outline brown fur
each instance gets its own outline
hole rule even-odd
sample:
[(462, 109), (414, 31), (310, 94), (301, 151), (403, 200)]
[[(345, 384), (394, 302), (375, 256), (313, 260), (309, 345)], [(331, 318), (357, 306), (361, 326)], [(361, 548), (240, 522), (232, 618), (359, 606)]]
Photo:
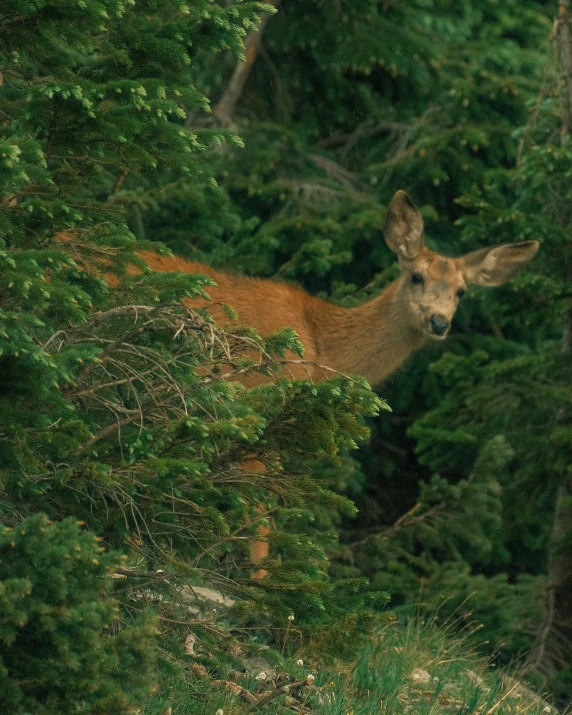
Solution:
[[(206, 265), (190, 262), (178, 257), (165, 257), (149, 252), (141, 252), (151, 269), (158, 271), (178, 271), (208, 275), (218, 282), (216, 286), (206, 288), (212, 302), (230, 304), (238, 315), (238, 323), (252, 325), (263, 335), (288, 326), (295, 329), (305, 348), (304, 360), (344, 373), (364, 375), (371, 384), (377, 384), (390, 374), (416, 349), (422, 345), (426, 338), (408, 329), (401, 307), (398, 280), (379, 297), (361, 306), (351, 309), (343, 308), (312, 296), (294, 285), (218, 272)], [(320, 380), (332, 373), (312, 366), (287, 366), (295, 377)], [(227, 323), (228, 319), (221, 307), (217, 306), (213, 311), (216, 322)], [(201, 299), (188, 299), (188, 306), (208, 306), (208, 302)]]
[[(218, 285), (207, 289), (212, 301), (230, 304), (238, 314), (239, 322), (252, 325), (263, 335), (287, 326), (295, 328), (305, 348), (305, 359), (314, 366), (288, 366), (291, 377), (319, 380), (331, 374), (318, 366), (324, 366), (338, 372), (363, 375), (372, 385), (381, 383), (429, 339), (443, 339), (448, 332), (460, 298), (460, 292), (471, 282), (483, 285), (498, 285), (510, 279), (536, 252), (539, 243), (531, 241), (479, 250), (462, 258), (446, 258), (431, 251), (423, 245), (423, 224), (420, 214), (405, 193), (401, 191), (396, 193), (389, 207), (385, 230), (386, 241), (399, 257), (402, 275), (384, 290), (380, 296), (356, 308), (346, 309), (312, 296), (292, 285), (223, 273), (201, 264), (190, 262), (178, 257), (165, 257), (149, 252), (140, 254), (153, 270), (208, 274)], [(259, 526), (258, 531), (261, 540), (252, 540), (250, 545), (252, 563), (257, 563), (270, 555), (267, 538), (269, 526)], [(212, 313), (216, 321), (226, 323), (227, 318), (219, 307)], [(253, 572), (253, 578), (262, 578), (268, 574), (263, 568)], [(207, 304), (204, 300), (187, 300), (190, 306)], [(433, 323), (440, 320), (442, 332), (436, 333)], [(247, 378), (249, 386), (265, 378)], [(250, 468), (257, 468), (256, 463), (250, 463)]]

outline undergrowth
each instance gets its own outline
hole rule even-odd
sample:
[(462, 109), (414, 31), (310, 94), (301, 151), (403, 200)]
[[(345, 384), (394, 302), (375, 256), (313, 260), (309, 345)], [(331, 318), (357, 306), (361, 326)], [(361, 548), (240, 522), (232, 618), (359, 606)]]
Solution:
[(355, 658), (347, 662), (334, 662), (324, 668), (320, 656), (306, 658), (304, 650), (285, 657), (276, 650), (267, 649), (262, 658), (245, 659), (243, 671), (229, 670), (225, 677), (206, 666), (198, 665), (192, 656), (175, 659), (165, 651), (159, 666), (159, 688), (142, 711), (146, 715), (218, 715), (235, 715), (258, 712), (280, 715), (293, 712), (326, 715), (371, 715), (375, 713), (390, 715), (449, 713), (455, 715), (547, 715), (557, 713), (542, 697), (534, 693), (522, 682), (505, 671), (497, 672), (491, 663), (478, 654), (462, 634), (454, 634), (452, 628), (412, 619), (407, 621), (396, 620), (379, 628)]

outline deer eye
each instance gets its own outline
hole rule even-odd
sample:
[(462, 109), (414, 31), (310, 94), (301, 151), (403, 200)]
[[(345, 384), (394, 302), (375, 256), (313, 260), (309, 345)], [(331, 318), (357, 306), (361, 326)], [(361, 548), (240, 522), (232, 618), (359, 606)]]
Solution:
[(462, 298), (465, 295), (466, 291), (464, 288), (459, 288), (456, 293), (456, 294), (458, 298)]
[(413, 272), (411, 276), (411, 282), (414, 284), (419, 284), (423, 283), (423, 279), (422, 275), (416, 272)]

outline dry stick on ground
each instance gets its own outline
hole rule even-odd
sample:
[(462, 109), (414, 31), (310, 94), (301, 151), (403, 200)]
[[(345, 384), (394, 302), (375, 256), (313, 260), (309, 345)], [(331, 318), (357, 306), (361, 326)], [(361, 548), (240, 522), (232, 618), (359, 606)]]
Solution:
[(246, 711), (250, 713), (253, 709), (263, 707), (276, 698), (284, 694), (289, 695), (292, 690), (298, 689), (306, 685), (312, 685), (312, 680), (308, 678), (305, 679), (286, 684), (282, 686), (278, 687), (257, 699), (257, 701)]
[(243, 698), (252, 705), (256, 705), (259, 699), (244, 687), (230, 681), (211, 679), (206, 669), (201, 665), (197, 663), (191, 663), (191, 669), (196, 675), (203, 680), (208, 680), (209, 684), (214, 687), (222, 687), (230, 692)]
[(215, 679), (211, 679), (206, 669), (201, 665), (197, 663), (192, 663), (191, 668), (196, 675), (203, 680), (208, 680), (211, 686), (216, 687), (222, 687), (232, 693), (241, 697), (250, 704), (247, 713), (264, 706), (281, 695), (290, 693), (290, 691), (312, 684), (312, 680), (308, 678), (281, 686), (259, 697), (257, 697), (244, 687), (230, 681)]
[[(271, 16), (265, 12), (260, 19), (257, 29), (249, 33), (245, 40), (245, 62), (239, 61), (223, 94), (213, 109), (213, 114), (216, 120), (223, 126), (231, 127), (234, 125), (233, 118), (236, 105), (241, 95), (257, 55), (263, 31)], [(266, 0), (269, 4), (276, 6), (279, 0)]]

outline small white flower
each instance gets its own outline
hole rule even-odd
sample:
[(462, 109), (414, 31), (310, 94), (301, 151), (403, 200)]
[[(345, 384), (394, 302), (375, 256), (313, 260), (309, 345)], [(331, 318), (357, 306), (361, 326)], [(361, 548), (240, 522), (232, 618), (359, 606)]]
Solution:
[(313, 683), (315, 679), (315, 676), (311, 674), (308, 674), (306, 677), (306, 683), (309, 685)]
[(267, 679), (267, 674), (263, 671), (256, 676), (256, 679), (259, 681), (263, 681)]
[(547, 713), (547, 714), (551, 712), (551, 708), (547, 706), (545, 708), (544, 706), (543, 713)]
[(223, 709), (218, 709), (215, 714), (216, 715), (224, 715), (224, 713)]
[(294, 621), (295, 618), (293, 614), (291, 615), (289, 615), (288, 618), (289, 621)]
[(304, 664), (304, 663), (302, 659), (298, 659), (297, 661), (297, 665), (299, 666), (303, 666)]

